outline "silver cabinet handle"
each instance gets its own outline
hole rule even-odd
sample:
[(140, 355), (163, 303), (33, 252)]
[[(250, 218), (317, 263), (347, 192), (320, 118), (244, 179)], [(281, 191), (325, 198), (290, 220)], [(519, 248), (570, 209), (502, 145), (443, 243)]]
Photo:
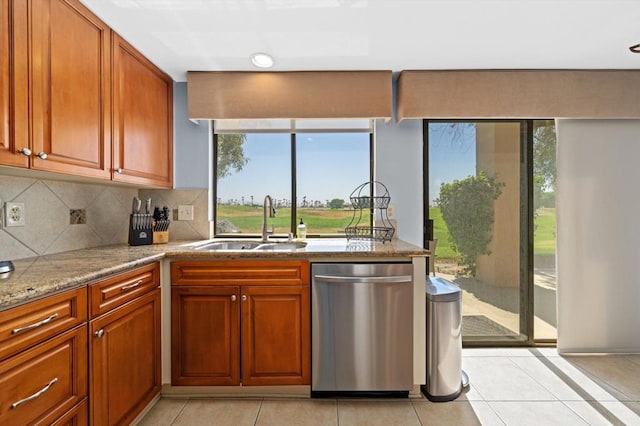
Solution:
[(32, 151), (28, 148), (22, 148), (17, 152), (25, 156), (30, 156), (32, 153)]
[(120, 291), (126, 291), (130, 290), (139, 286), (144, 282), (142, 281), (144, 280), (140, 279), (133, 284), (121, 287)]
[(11, 404), (11, 408), (14, 409), (21, 405), (22, 404), (30, 401), (39, 397), (49, 390), (58, 380), (58, 378), (54, 378), (43, 388), (32, 395), (30, 396), (15, 402)]
[(39, 158), (43, 160), (46, 160), (48, 156), (45, 152), (39, 152), (35, 155)]
[(105, 330), (101, 329), (99, 330), (95, 332), (94, 331), (94, 335), (98, 338), (100, 338), (104, 336), (104, 331)]
[(242, 295), (242, 301), (246, 301), (247, 300), (247, 296), (246, 295)]
[(17, 328), (12, 330), (12, 334), (16, 334), (25, 331), (37, 328), (50, 322), (56, 318), (58, 317), (58, 313), (55, 313), (43, 320), (33, 324)]
[(408, 275), (396, 276), (384, 276), (380, 277), (374, 276), (364, 276), (360, 277), (348, 276), (335, 276), (319, 275), (315, 275), (314, 278), (320, 281), (335, 283), (393, 283), (412, 282), (412, 276)]
[(231, 295), (231, 301), (236, 301), (237, 299), (236, 295)]
[(115, 169), (115, 172), (119, 174), (122, 174), (123, 173), (123, 169), (119, 167)]

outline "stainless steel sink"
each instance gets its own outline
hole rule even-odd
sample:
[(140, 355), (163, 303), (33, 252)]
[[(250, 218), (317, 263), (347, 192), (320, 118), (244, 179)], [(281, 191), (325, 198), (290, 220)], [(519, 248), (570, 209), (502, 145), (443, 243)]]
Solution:
[(256, 247), (254, 250), (259, 251), (293, 251), (302, 248), (306, 247), (307, 243), (306, 242), (296, 241), (292, 242), (288, 241), (286, 242), (270, 242), (264, 243)]
[(306, 247), (307, 243), (300, 241), (270, 241), (266, 242), (241, 240), (233, 240), (231, 241), (214, 241), (195, 248), (196, 250), (211, 251), (249, 251), (253, 250), (260, 251), (292, 251)]
[(223, 250), (252, 250), (264, 243), (257, 241), (219, 241), (217, 242), (213, 242), (200, 246), (196, 247), (196, 250), (214, 251)]

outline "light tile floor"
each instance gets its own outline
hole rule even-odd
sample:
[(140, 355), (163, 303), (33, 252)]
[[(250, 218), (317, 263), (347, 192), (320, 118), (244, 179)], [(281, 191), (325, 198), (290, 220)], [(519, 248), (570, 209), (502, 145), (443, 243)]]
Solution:
[(143, 419), (140, 425), (341, 425), (542, 425), (640, 425), (640, 355), (601, 355), (559, 356), (554, 348), (517, 349), (463, 349), (463, 368), (469, 374), (471, 386), (454, 402), (433, 403), (425, 399), (397, 400), (355, 399), (161, 399)]

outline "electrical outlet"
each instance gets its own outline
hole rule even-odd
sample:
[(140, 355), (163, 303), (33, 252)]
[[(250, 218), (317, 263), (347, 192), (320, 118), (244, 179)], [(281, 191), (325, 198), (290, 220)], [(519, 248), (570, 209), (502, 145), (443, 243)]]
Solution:
[(25, 207), (24, 203), (6, 202), (5, 205), (5, 227), (24, 226), (25, 224)]
[(185, 221), (193, 221), (194, 219), (194, 206), (192, 205), (179, 205), (178, 208), (178, 220)]

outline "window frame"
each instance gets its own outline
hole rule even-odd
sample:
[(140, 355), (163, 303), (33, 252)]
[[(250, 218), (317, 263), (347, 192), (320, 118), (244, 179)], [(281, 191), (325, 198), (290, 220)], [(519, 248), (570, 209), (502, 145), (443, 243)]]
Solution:
[[(277, 130), (268, 130), (260, 131), (253, 129), (249, 131), (226, 132), (229, 133), (282, 133), (290, 135), (290, 166), (291, 173), (290, 177), (291, 189), (291, 218), (289, 232), (295, 235), (297, 228), (297, 206), (298, 202), (297, 189), (297, 152), (296, 139), (298, 134), (321, 133), (333, 133), (337, 134), (350, 133), (358, 133), (367, 134), (363, 129), (305, 129), (303, 132), (293, 126), (289, 129)], [(218, 138), (219, 134), (215, 130), (215, 121), (212, 121), (211, 131), (212, 137), (212, 168), (211, 179), (212, 183), (211, 194), (212, 203), (213, 233), (213, 238), (255, 238), (261, 236), (258, 234), (253, 234), (219, 233), (217, 229), (217, 223), (218, 177), (216, 171), (218, 155)], [(375, 163), (374, 155), (375, 127), (375, 123), (372, 119), (369, 135), (368, 149), (369, 163), (369, 181), (374, 181)], [(307, 238), (346, 238), (344, 233), (327, 234), (307, 233)], [(370, 221), (373, 221), (373, 212), (370, 212)]]

